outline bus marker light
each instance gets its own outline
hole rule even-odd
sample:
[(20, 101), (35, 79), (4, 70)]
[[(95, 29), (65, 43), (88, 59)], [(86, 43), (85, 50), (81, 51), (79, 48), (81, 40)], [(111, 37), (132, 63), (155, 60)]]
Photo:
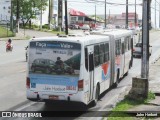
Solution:
[(78, 81), (78, 91), (82, 91), (83, 89), (83, 80), (84, 79)]

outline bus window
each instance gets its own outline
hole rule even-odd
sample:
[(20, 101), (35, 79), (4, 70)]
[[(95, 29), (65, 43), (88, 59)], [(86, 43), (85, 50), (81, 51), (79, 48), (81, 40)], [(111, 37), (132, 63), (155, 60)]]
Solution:
[(103, 64), (104, 62), (104, 44), (101, 44), (100, 47), (100, 64)]
[(94, 61), (95, 67), (99, 65), (100, 64), (99, 53), (99, 45), (95, 45), (94, 48), (94, 59), (95, 63)]
[(88, 72), (88, 50), (89, 49), (85, 48), (85, 67)]
[(131, 48), (131, 37), (128, 37), (128, 50), (132, 49)]
[(90, 54), (89, 57), (89, 71), (93, 71), (94, 69), (93, 58), (93, 54)]
[(124, 44), (124, 43), (120, 44), (122, 45), (122, 53), (123, 55), (125, 51)]
[(125, 52), (129, 51), (128, 50), (128, 37), (126, 37), (125, 40), (125, 47), (124, 45), (125, 49)]
[(114, 43), (116, 43), (115, 48), (115, 54), (116, 56), (121, 54), (121, 49), (120, 42), (121, 44), (120, 40), (118, 40)]
[(105, 46), (105, 62), (108, 62), (109, 60), (109, 43), (106, 43)]

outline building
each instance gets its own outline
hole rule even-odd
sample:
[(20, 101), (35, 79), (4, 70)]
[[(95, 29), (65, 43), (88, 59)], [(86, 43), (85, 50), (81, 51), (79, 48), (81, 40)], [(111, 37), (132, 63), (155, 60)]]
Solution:
[[(107, 24), (112, 24), (116, 25), (125, 26), (126, 24), (126, 13), (121, 13), (123, 14), (109, 14), (111, 15), (107, 14), (106, 16), (106, 20)], [(135, 25), (135, 13), (128, 13), (128, 23), (129, 27), (134, 27)], [(137, 23), (139, 22), (138, 15), (137, 13), (136, 16), (137, 19), (136, 22), (137, 20), (136, 24), (137, 22), (136, 26), (140, 23)], [(101, 17), (105, 19), (104, 15), (96, 15), (100, 17)]]
[(1, 24), (3, 22), (9, 22), (10, 21), (11, 9), (11, 0), (0, 0), (0, 20)]
[(73, 9), (70, 9), (69, 12), (69, 18), (68, 16), (69, 21), (68, 19), (69, 24), (76, 24), (80, 26), (80, 27), (84, 25), (82, 24), (87, 24), (92, 28), (96, 26), (96, 25), (100, 25), (104, 23), (104, 20), (102, 20), (98, 19), (97, 17), (95, 22), (95, 17), (91, 17), (87, 15), (83, 12)]

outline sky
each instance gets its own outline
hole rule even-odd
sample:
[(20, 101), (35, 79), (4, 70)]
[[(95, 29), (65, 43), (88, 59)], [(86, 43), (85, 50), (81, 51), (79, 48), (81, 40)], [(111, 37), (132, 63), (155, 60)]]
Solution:
[[(98, 0), (98, 1), (102, 1), (102, 2), (99, 2), (87, 3), (87, 1), (92, 1), (90, 0), (68, 0), (68, 8), (72, 8), (80, 11), (83, 12), (88, 15), (94, 15), (95, 13), (95, 3), (96, 5), (96, 14), (104, 14), (105, 10), (104, 4), (103, 1), (105, 1), (105, 0)], [(156, 7), (157, 11), (156, 12), (156, 16), (155, 15), (155, 0), (153, 0), (152, 0), (151, 7), (151, 19), (153, 26), (155, 26), (155, 22), (157, 27), (159, 27), (159, 3), (158, 5), (159, 0), (156, 0), (157, 1)], [(126, 12), (126, 6), (124, 5), (115, 5), (107, 4), (106, 7), (106, 12), (108, 15), (110, 10), (110, 14), (121, 14)], [(142, 6), (138, 4), (141, 4), (142, 2), (142, 0), (136, 0), (137, 5), (136, 7), (136, 11), (138, 15), (138, 18), (141, 19), (142, 19)], [(135, 12), (135, 0), (128, 0), (129, 5), (128, 10), (128, 12)], [(106, 0), (106, 1), (106, 2), (113, 3), (125, 4), (126, 2), (126, 0)], [(155, 19), (155, 17), (156, 18), (156, 22)], [(93, 1), (95, 0), (91, 0)]]

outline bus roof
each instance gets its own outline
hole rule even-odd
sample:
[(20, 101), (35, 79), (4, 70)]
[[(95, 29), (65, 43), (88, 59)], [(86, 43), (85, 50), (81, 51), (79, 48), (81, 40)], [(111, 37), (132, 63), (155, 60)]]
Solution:
[(33, 38), (29, 41), (31, 42), (36, 41), (62, 41), (71, 42), (80, 43), (86, 45), (98, 43), (106, 41), (109, 41), (109, 36), (105, 36), (101, 35), (102, 36), (98, 35), (91, 35), (77, 36), (70, 36), (62, 35), (64, 36), (59, 36), (47, 37)]
[(103, 30), (105, 31), (97, 34), (98, 36), (98, 34), (101, 35), (114, 36), (114, 38), (119, 38), (125, 36), (132, 36), (133, 34), (134, 33), (130, 30), (122, 29), (106, 29), (108, 30)]

